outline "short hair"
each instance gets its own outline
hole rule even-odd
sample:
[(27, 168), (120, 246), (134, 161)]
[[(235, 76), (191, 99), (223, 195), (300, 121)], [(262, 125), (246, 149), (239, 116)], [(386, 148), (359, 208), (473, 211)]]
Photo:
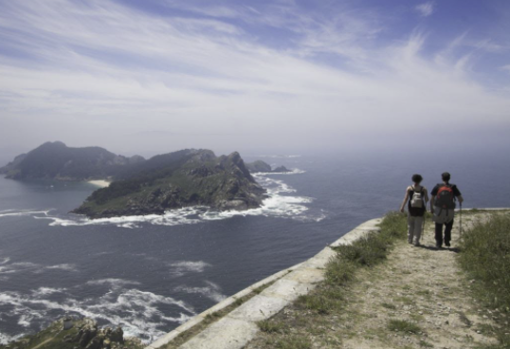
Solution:
[(451, 177), (450, 173), (449, 172), (445, 172), (440, 176), (442, 176), (442, 180), (445, 181), (449, 181)]
[(412, 177), (412, 181), (416, 183), (420, 183), (423, 179), (423, 177), (419, 174), (414, 174)]

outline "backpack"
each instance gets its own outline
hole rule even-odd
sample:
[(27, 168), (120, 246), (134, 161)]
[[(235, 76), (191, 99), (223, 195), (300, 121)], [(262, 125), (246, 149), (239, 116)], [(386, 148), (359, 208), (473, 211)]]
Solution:
[(435, 200), (435, 206), (446, 209), (454, 209), (455, 207), (455, 198), (453, 190), (451, 185), (442, 184), (438, 184), (438, 189), (437, 194)]
[(414, 208), (422, 208), (424, 207), (423, 194), (423, 187), (419, 192), (414, 189), (413, 187), (412, 192), (412, 196), (410, 202), (410, 206)]

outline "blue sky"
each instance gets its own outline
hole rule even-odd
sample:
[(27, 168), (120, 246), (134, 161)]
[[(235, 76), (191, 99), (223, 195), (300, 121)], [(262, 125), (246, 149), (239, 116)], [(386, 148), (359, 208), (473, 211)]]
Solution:
[(509, 147), (510, 124), (510, 1), (443, 0), (429, 1), (397, 0), (262, 1), (92, 0), (0, 0), (0, 152), (6, 157), (28, 150), (47, 140), (61, 140), (73, 146), (100, 145), (119, 153), (147, 155), (190, 147), (210, 148), (219, 152), (238, 150), (246, 153), (318, 151), (332, 149), (392, 149), (419, 143), (442, 148), (453, 142), (468, 142), (489, 147)]

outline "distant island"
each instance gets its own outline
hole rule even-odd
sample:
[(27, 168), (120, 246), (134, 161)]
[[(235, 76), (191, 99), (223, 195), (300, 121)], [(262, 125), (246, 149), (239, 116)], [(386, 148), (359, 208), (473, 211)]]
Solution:
[(100, 147), (71, 148), (60, 142), (48, 142), (26, 154), (18, 156), (6, 166), (0, 168), (0, 172), (8, 178), (20, 180), (25, 179), (86, 180), (107, 178), (113, 182), (107, 187), (94, 191), (81, 206), (71, 212), (83, 214), (90, 218), (99, 218), (134, 215), (163, 214), (166, 210), (192, 206), (207, 206), (220, 210), (243, 210), (260, 207), (263, 199), (267, 197), (264, 190), (251, 175), (239, 153), (235, 152), (227, 156), (217, 156), (210, 150), (188, 149), (152, 157), (147, 160), (139, 156), (129, 158), (111, 153)]
[(293, 172), (284, 166), (280, 166), (273, 169), (270, 165), (263, 161), (259, 160), (250, 163), (246, 163), (246, 166), (248, 170), (252, 173), (282, 173)]
[(114, 154), (100, 147), (91, 147), (75, 148), (67, 147), (63, 142), (47, 142), (26, 154), (22, 154), (18, 156), (11, 162), (0, 169), (0, 174), (4, 174), (8, 178), (20, 180), (25, 179), (49, 179), (58, 180), (77, 181), (93, 179), (103, 179), (114, 176), (127, 166), (136, 164), (146, 161), (140, 156), (126, 157)]

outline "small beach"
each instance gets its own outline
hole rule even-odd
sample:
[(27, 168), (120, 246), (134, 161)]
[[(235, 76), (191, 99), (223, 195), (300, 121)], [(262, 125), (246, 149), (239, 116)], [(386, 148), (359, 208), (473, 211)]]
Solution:
[(91, 180), (87, 182), (95, 186), (102, 188), (108, 187), (110, 184), (110, 182), (105, 180)]

